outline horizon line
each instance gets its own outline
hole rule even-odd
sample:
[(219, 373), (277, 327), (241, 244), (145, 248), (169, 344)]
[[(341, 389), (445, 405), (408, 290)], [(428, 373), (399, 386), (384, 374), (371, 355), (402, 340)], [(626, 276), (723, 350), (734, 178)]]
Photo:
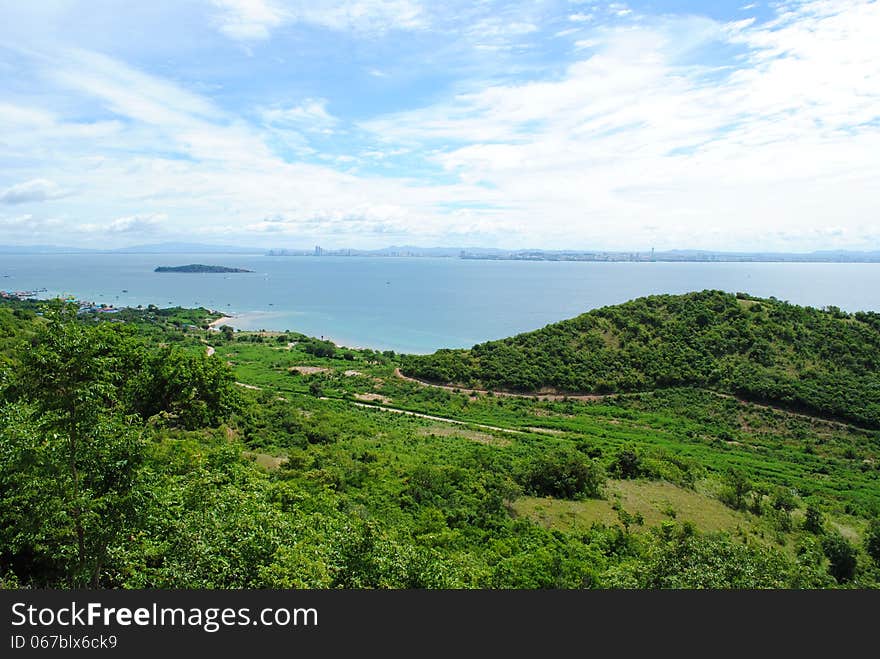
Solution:
[(650, 248), (607, 249), (603, 248), (570, 248), (566, 249), (535, 247), (513, 248), (489, 246), (393, 244), (374, 248), (346, 246), (340, 247), (324, 247), (317, 245), (311, 247), (289, 246), (238, 246), (223, 244), (166, 241), (159, 243), (135, 244), (103, 249), (68, 245), (46, 244), (0, 244), (0, 253), (16, 252), (23, 254), (73, 253), (107, 254), (114, 253), (196, 253), (185, 251), (189, 248), (219, 254), (259, 254), (329, 256), (344, 256), (348, 254), (377, 254), (385, 252), (450, 252), (457, 256), (476, 255), (487, 253), (502, 255), (604, 255), (655, 256), (674, 254), (684, 254), (714, 256), (771, 256), (858, 255), (880, 255), (880, 247), (873, 249), (844, 248), (789, 251), (775, 249), (765, 250), (740, 250), (682, 247), (658, 249)]

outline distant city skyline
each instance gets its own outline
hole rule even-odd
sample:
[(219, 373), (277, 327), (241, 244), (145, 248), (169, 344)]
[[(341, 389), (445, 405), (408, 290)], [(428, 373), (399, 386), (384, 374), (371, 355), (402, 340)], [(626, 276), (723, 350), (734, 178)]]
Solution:
[(171, 241), (298, 249), (375, 249), (394, 244), (609, 252), (690, 248), (709, 251), (806, 253), (816, 250), (874, 250), (880, 248), (877, 188), (880, 172), (880, 3), (868, 0), (747, 2), (550, 0), (429, 3), (425, 0), (201, 0), (119, 4), (108, 0), (47, 0), (0, 5), (0, 245), (59, 245), (99, 249)]
[(659, 250), (651, 249), (609, 250), (555, 250), (535, 248), (518, 250), (509, 250), (487, 247), (393, 245), (372, 249), (345, 247), (270, 247), (184, 243), (160, 243), (102, 249), (52, 245), (0, 245), (0, 254), (36, 255), (69, 254), (159, 254), (183, 256), (203, 255), (248, 255), (318, 257), (453, 257), (462, 259), (554, 261), (721, 262), (775, 262), (880, 263), (880, 250), (817, 250), (809, 252), (766, 251), (762, 252), (682, 249)]

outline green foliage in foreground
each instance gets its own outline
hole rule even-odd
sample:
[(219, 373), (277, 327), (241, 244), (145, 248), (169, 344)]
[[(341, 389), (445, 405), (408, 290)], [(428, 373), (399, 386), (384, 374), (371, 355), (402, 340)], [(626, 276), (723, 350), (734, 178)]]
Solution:
[[(236, 333), (233, 340), (204, 332), (196, 311), (175, 310), (175, 319), (149, 308), (121, 323), (57, 314), (1, 314), (10, 328), (0, 368), (0, 587), (203, 588), (795, 588), (878, 587), (880, 433), (749, 405), (689, 387), (591, 402), (532, 400), (474, 395), (421, 386), (394, 378), (395, 355), (337, 349), (296, 334)], [(623, 484), (638, 494), (640, 482), (680, 498), (657, 502), (616, 496)], [(549, 509), (564, 504), (566, 525), (528, 513), (522, 502)], [(368, 405), (378, 395), (382, 406), (462, 421), (458, 424), (382, 411)], [(206, 338), (218, 349), (214, 356), (205, 354)], [(611, 515), (599, 520), (592, 512), (601, 506)], [(234, 387), (235, 380), (259, 389)]]
[[(235, 409), (230, 376), (204, 359), (166, 349), (154, 354), (134, 337), (131, 327), (115, 324), (86, 325), (77, 321), (71, 309), (54, 311), (47, 322), (36, 331), (27, 348), (18, 358), (3, 394), (8, 403), (0, 409), (0, 495), (3, 501), (0, 517), (4, 553), (17, 569), (36, 577), (39, 585), (99, 586), (112, 547), (126, 530), (136, 527), (146, 493), (138, 486), (144, 454), (144, 432), (161, 416), (161, 421), (188, 427), (213, 421)], [(148, 396), (155, 390), (163, 396)]]
[(835, 308), (820, 310), (770, 299), (760, 299), (714, 291), (680, 295), (661, 295), (637, 299), (620, 305), (602, 308), (530, 333), (474, 346), (471, 350), (441, 350), (431, 355), (406, 356), (401, 366), (407, 374), (432, 381), (458, 383), (464, 386), (529, 392), (550, 388), (565, 392), (633, 392), (685, 385), (708, 387), (760, 402), (771, 402), (814, 414), (845, 419), (873, 428), (880, 428), (880, 315), (873, 313), (846, 314)]

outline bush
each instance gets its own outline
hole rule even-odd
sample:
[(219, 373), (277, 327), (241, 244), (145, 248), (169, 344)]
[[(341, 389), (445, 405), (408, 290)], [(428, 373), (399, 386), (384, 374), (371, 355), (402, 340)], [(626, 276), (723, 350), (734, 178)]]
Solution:
[(538, 496), (550, 496), (569, 499), (601, 497), (606, 478), (601, 466), (594, 460), (588, 459), (581, 453), (568, 449), (555, 449), (542, 454), (527, 468), (522, 478), (522, 485), (528, 491)]
[(644, 557), (623, 566), (619, 572), (609, 574), (605, 586), (647, 589), (680, 588), (740, 589), (769, 588), (785, 588), (789, 567), (783, 554), (767, 548), (742, 545), (724, 536), (701, 535), (665, 520), (661, 526), (662, 531)]
[(879, 567), (880, 565), (880, 518), (875, 518), (870, 523), (865, 535), (865, 549), (868, 554)]
[(317, 340), (313, 340), (304, 344), (303, 347), (304, 351), (315, 356), (320, 357), (333, 358), (336, 354), (336, 348), (333, 342)]
[(822, 538), (822, 549), (829, 562), (828, 572), (840, 583), (850, 582), (854, 577), (857, 564), (856, 550), (847, 540), (837, 533), (831, 533)]
[(817, 535), (820, 535), (824, 533), (823, 522), (823, 517), (821, 511), (813, 504), (809, 504), (807, 508), (804, 523), (804, 529), (807, 531)]
[(632, 444), (619, 449), (609, 467), (609, 472), (617, 478), (624, 479), (635, 479), (645, 474), (641, 456), (636, 448)]

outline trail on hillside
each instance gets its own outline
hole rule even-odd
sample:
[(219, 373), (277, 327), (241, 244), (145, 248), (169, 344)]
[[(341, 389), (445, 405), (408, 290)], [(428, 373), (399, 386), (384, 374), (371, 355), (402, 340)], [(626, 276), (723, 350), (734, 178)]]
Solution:
[(433, 383), (425, 380), (404, 375), (398, 367), (394, 371), (395, 376), (403, 380), (410, 381), (425, 386), (443, 389), (458, 393), (488, 395), (503, 397), (511, 397), (558, 401), (569, 400), (586, 400), (590, 401), (603, 400), (621, 395), (619, 394), (561, 394), (553, 392), (545, 393), (516, 393), (503, 391), (474, 389)]
[[(596, 401), (612, 399), (628, 395), (649, 394), (654, 393), (659, 390), (639, 392), (611, 393), (607, 394), (560, 394), (556, 392), (548, 393), (521, 393), (493, 390), (491, 391), (438, 384), (403, 374), (399, 368), (394, 368), (394, 375), (400, 379), (418, 384), (422, 386), (442, 389), (457, 393), (487, 395), (502, 397), (522, 398), (540, 401), (568, 401), (572, 400), (589, 401)], [(814, 421), (818, 421), (844, 428), (864, 430), (861, 426), (837, 420), (795, 411), (767, 403), (761, 403), (742, 398), (731, 394), (700, 387), (692, 387), (719, 397), (734, 400), (744, 405), (748, 405)]]
[[(509, 433), (526, 434), (524, 430), (489, 425), (473, 422), (415, 412), (398, 408), (391, 407), (358, 402), (351, 402), (355, 406), (369, 409), (373, 409), (431, 420), (452, 424), (470, 426), (478, 428)], [(541, 433), (544, 429), (529, 429)]]

